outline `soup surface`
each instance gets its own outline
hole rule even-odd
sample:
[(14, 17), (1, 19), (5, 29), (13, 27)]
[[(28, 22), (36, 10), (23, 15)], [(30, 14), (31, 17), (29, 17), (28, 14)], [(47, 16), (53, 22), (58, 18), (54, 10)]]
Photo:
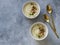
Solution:
[(45, 36), (45, 26), (41, 24), (37, 24), (33, 26), (31, 30), (33, 36), (37, 38), (41, 38)]
[(32, 2), (30, 3), (29, 3), (25, 5), (23, 10), (25, 15), (28, 17), (34, 17), (38, 14), (39, 10), (39, 9), (36, 3)]

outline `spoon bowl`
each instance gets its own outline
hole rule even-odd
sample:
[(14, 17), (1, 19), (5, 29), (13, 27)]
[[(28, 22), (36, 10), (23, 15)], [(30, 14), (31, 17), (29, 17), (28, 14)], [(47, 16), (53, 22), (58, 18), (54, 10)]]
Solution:
[(47, 12), (50, 14), (52, 14), (52, 10), (53, 11), (51, 6), (50, 5), (49, 3), (46, 8)]

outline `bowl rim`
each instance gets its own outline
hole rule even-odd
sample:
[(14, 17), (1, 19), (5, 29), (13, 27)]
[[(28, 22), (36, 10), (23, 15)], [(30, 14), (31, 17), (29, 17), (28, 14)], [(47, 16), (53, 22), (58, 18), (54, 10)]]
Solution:
[[(39, 3), (38, 3), (35, 1), (28, 1), (24, 3), (22, 7), (22, 12), (25, 17), (29, 19), (33, 19), (37, 17), (38, 16), (39, 16), (41, 9)], [(29, 3), (30, 3), (33, 2), (37, 4), (39, 9), (38, 14), (32, 18), (31, 17), (27, 17), (24, 13), (24, 9), (23, 11), (25, 5)]]
[[(34, 39), (40, 41), (40, 40), (44, 40), (48, 35), (48, 29), (47, 25), (42, 22), (36, 22), (32, 24), (29, 30), (30, 36)], [(33, 36), (31, 32), (31, 28), (35, 25), (37, 24), (43, 24), (45, 26), (46, 30), (46, 35), (42, 38), (38, 39)]]

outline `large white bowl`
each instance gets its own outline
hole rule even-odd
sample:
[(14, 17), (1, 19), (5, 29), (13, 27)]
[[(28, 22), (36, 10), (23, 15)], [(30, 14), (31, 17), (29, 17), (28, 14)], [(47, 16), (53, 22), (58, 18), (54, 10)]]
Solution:
[[(47, 27), (44, 23), (40, 22), (37, 22), (35, 23), (31, 26), (29, 31), (32, 38), (36, 40), (40, 40), (38, 41), (45, 39), (47, 37), (48, 33), (48, 28)], [(33, 26), (37, 24), (41, 24), (44, 25), (46, 30), (44, 31), (46, 32), (44, 37), (42, 38), (37, 38), (33, 36), (31, 31)]]
[[(40, 6), (37, 2), (33, 1), (28, 1), (24, 3), (22, 9), (22, 11), (25, 17), (30, 19), (34, 19), (35, 18), (39, 15), (40, 11)], [(26, 16), (25, 12), (24, 14), (24, 9), (25, 5), (29, 4), (27, 3), (32, 3), (31, 2), (35, 3), (35, 5), (36, 3), (39, 10), (37, 14), (33, 17), (30, 17)]]

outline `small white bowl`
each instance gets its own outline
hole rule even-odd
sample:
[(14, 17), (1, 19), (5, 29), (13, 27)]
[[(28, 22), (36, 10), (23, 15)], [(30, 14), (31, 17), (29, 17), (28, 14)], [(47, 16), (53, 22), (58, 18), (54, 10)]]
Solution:
[[(46, 25), (43, 23), (41, 22), (37, 22), (35, 23), (31, 26), (29, 31), (32, 38), (39, 41), (45, 39), (47, 37), (48, 33), (48, 29)], [(46, 27), (44, 28), (46, 29), (45, 32), (45, 36), (41, 38), (37, 38), (32, 35), (32, 27), (37, 24), (41, 24)]]
[[(39, 15), (40, 11), (40, 6), (37, 2), (33, 1), (28, 1), (24, 3), (22, 9), (22, 11), (25, 17), (30, 19), (34, 19), (35, 18)], [(30, 3), (35, 3), (37, 5), (38, 11), (36, 15), (31, 17), (27, 16), (24, 12), (24, 9), (27, 4), (29, 4)]]

